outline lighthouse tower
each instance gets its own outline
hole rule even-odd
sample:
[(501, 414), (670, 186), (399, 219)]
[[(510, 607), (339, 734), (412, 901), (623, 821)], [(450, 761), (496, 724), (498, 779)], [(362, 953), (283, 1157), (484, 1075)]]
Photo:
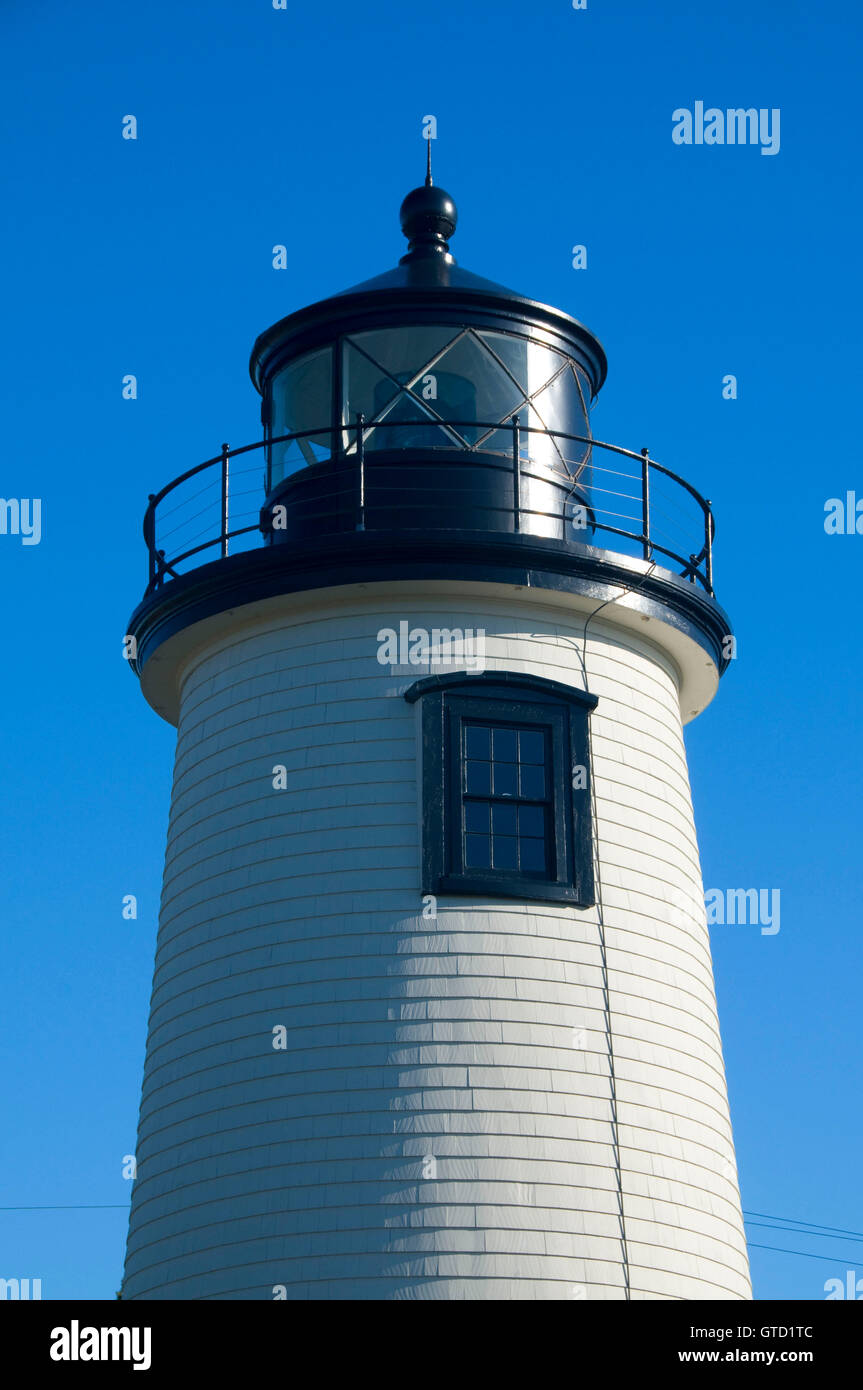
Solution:
[(730, 626), (713, 593), (711, 508), (690, 484), (642, 451), (598, 443), (588, 421), (607, 369), (601, 343), (574, 318), (459, 268), (449, 250), (457, 208), (429, 178), (400, 208), (407, 249), (395, 269), (280, 320), (255, 342), (250, 372), (262, 399), (263, 440), (222, 450), (151, 496), (145, 522), (150, 582), (129, 626), (143, 695), (178, 734), (123, 1292), (124, 1299), (748, 1299), (751, 1294), (682, 726), (710, 703), (727, 660)]

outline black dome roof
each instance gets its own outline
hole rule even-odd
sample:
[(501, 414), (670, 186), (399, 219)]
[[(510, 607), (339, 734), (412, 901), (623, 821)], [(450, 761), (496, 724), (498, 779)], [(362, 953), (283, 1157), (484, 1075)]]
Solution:
[(459, 267), (449, 251), (448, 238), (454, 234), (458, 214), (451, 195), (428, 182), (407, 194), (400, 211), (402, 230), (409, 239), (409, 248), (396, 267), (288, 315), (259, 336), (252, 351), (250, 370), (255, 386), (262, 392), (267, 378), (289, 358), (344, 329), (353, 332), (389, 323), (430, 322), (435, 313), (446, 311), (448, 317), (463, 310), (473, 323), (485, 320), (516, 332), (519, 326), (542, 330), (572, 347), (591, 377), (594, 395), (602, 387), (607, 371), (607, 358), (599, 340), (572, 316)]

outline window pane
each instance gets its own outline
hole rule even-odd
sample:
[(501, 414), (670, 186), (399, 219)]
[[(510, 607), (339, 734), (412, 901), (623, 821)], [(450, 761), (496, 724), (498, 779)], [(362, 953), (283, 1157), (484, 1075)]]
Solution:
[(552, 438), (548, 433), (549, 429), (561, 428), (560, 424), (550, 423), (541, 417), (532, 405), (523, 407), (519, 412), (519, 420), (522, 430), (520, 441), (520, 456), (525, 463), (545, 465), (554, 469), (561, 475), (571, 476), (572, 470), (564, 461), (564, 456), (569, 447), (568, 442)]
[(544, 768), (538, 766), (522, 765), (520, 771), (520, 792), (523, 797), (533, 799), (544, 799), (546, 795)]
[[(455, 420), (496, 423), (511, 414), (522, 399), (522, 392), (479, 341), (469, 333), (448, 349), (439, 362), (431, 371), (436, 378), (438, 399), (436, 406), (440, 414)], [(487, 432), (486, 428), (458, 426), (459, 431), (470, 444)], [(465, 384), (469, 384), (470, 392), (465, 391)]]
[[(589, 431), (580, 393), (572, 369), (568, 367), (533, 400), (534, 407), (547, 428), (586, 437)], [(558, 447), (571, 475), (578, 477), (590, 446), (570, 440), (557, 440)]]
[(465, 750), (468, 757), (489, 760), (491, 756), (490, 746), (491, 730), (487, 727), (467, 725), (465, 729)]
[[(428, 373), (424, 374), (412, 389), (413, 393), (421, 397), (442, 419), (457, 422), (469, 422), (477, 419), (478, 414), (475, 383), (467, 377), (443, 370), (441, 365), (435, 365)], [(471, 440), (472, 436), (468, 428), (457, 423), (455, 427), (456, 435), (462, 440)], [(443, 365), (448, 361), (448, 355), (441, 360)]]
[(519, 758), (522, 763), (541, 764), (545, 762), (545, 738), (541, 732), (528, 730), (519, 732)]
[(521, 858), (521, 870), (528, 872), (544, 872), (546, 868), (546, 856), (545, 841), (541, 839), (526, 838), (519, 842)]
[(363, 355), (346, 344), (343, 359), (343, 387), (346, 403), (343, 418), (346, 425), (354, 426), (357, 413), (362, 413), (369, 419), (398, 393), (398, 385)]
[(514, 837), (503, 837), (493, 836), (493, 868), (500, 869), (516, 870), (518, 866), (518, 840)]
[[(379, 428), (367, 430), (365, 434), (366, 450), (419, 448), (463, 448), (456, 436), (442, 427), (431, 423), (433, 416), (413, 394), (403, 393), (396, 397), (391, 405), (375, 411), (375, 416), (380, 418)], [(404, 428), (399, 426), (404, 421)]]
[(277, 437), (283, 434), (311, 430), (324, 425), (324, 431), (307, 439), (271, 446), (271, 482), (274, 486), (287, 475), (308, 464), (329, 457), (332, 435), (327, 427), (332, 420), (332, 349), (328, 347), (305, 356), (287, 366), (273, 378), (271, 404), (271, 436)]
[(484, 332), (479, 335), (492, 351), (503, 363), (518, 383), (524, 395), (527, 395), (527, 356), (528, 344), (526, 339), (492, 332)]
[[(550, 782), (550, 736), (548, 727), (472, 722), (466, 717), (462, 725), (465, 788), (463, 796), (464, 869), (487, 869), (509, 875), (521, 874), (547, 878), (554, 870), (555, 854), (551, 829)], [(529, 801), (545, 803), (532, 806)]]
[(517, 808), (515, 804), (494, 804), (492, 808), (492, 829), (495, 836), (500, 835), (513, 836), (517, 835)]
[(545, 834), (545, 812), (543, 807), (527, 806), (523, 805), (519, 807), (518, 822), (519, 834), (523, 837), (533, 837), (542, 838)]
[(543, 345), (510, 335), (484, 331), (480, 336), (503, 362), (522, 387), (525, 396), (530, 395), (542, 387), (566, 360), (562, 355)]
[(462, 330), (456, 326), (434, 326), (400, 326), (351, 335), (352, 339), (367, 353), (388, 372), (395, 376), (403, 373), (412, 378), (424, 368), (447, 344), (455, 339)]
[(502, 763), (494, 762), (494, 795), (499, 796), (516, 796), (518, 791), (517, 764), (513, 763)]
[(517, 732), (512, 729), (497, 729), (493, 730), (493, 756), (495, 761), (516, 763), (518, 757), (517, 750)]
[(465, 831), (488, 835), (489, 831), (489, 817), (490, 805), (486, 802), (465, 802)]
[(466, 792), (476, 795), (489, 795), (491, 791), (491, 763), (469, 760), (466, 764)]
[(491, 867), (490, 852), (490, 837), (481, 835), (469, 834), (465, 836), (465, 867)]
[[(465, 448), (462, 439), (452, 432), (421, 423), (433, 413), (440, 417), (476, 419), (475, 386), (470, 378), (448, 371), (443, 360), (437, 360), (442, 349), (462, 332), (455, 326), (401, 326), (354, 335), (345, 341), (343, 420), (348, 426), (361, 411), (370, 423), (377, 417), (383, 421), (416, 421), (417, 425), (368, 431), (365, 441), (367, 450), (418, 448)], [(346, 432), (346, 449), (352, 453), (352, 441)], [(423, 401), (431, 410), (423, 410)]]

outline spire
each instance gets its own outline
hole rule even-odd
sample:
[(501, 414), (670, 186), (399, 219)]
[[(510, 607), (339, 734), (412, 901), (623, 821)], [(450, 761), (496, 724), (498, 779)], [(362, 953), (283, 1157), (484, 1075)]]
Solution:
[(431, 139), (427, 137), (427, 168), (425, 182), (426, 187), (433, 187), (433, 182), (431, 170)]

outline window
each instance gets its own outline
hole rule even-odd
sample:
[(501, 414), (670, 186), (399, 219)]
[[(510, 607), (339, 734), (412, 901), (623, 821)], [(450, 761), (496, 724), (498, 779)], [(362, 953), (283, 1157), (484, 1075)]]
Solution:
[(550, 783), (549, 742), (544, 728), (474, 722), (467, 719), (461, 721), (461, 747), (463, 861), (465, 868), (507, 870), (546, 877), (550, 861)]
[[(423, 448), (469, 449), (509, 456), (512, 448), (511, 418), (517, 413), (523, 429), (521, 448), (524, 459), (544, 463), (569, 476), (579, 477), (589, 456), (588, 444), (556, 440), (548, 430), (589, 437), (588, 407), (590, 391), (583, 373), (570, 358), (537, 341), (515, 335), (455, 325), (398, 325), (346, 336), (342, 341), (343, 423), (352, 427), (359, 412), (366, 418), (365, 443), (366, 451)], [(350, 427), (343, 436), (346, 453), (357, 447)], [(434, 421), (457, 421), (450, 429)], [(495, 429), (494, 422), (504, 423), (504, 430)]]
[(413, 685), (404, 698), (421, 704), (422, 770), (423, 891), (566, 902), (585, 907), (593, 904), (588, 718), (597, 698), (557, 682), (507, 672), (489, 672), (479, 675), (432, 676)]
[[(271, 384), (270, 439), (286, 434), (314, 430), (330, 421), (332, 416), (332, 349), (328, 347), (305, 355), (290, 364), (274, 377)], [(316, 463), (330, 456), (332, 438), (330, 430), (324, 430), (301, 439), (270, 446), (270, 488), (282, 481), (288, 475), (307, 465)]]

